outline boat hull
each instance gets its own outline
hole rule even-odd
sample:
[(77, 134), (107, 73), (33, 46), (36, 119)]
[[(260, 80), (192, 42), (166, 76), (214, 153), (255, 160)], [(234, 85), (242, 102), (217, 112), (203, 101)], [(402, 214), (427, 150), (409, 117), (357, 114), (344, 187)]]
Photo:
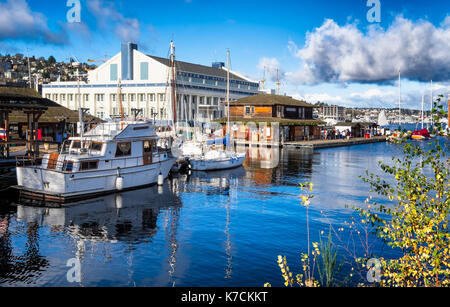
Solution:
[(218, 160), (196, 159), (190, 159), (190, 163), (193, 170), (198, 171), (206, 171), (221, 170), (237, 168), (243, 165), (245, 160), (245, 156), (240, 156), (236, 158), (231, 158)]
[[(135, 189), (156, 184), (160, 172), (166, 179), (176, 159), (171, 158), (160, 163), (143, 166), (139, 166), (120, 169), (119, 171), (114, 169), (91, 172), (67, 173), (50, 170), (34, 167), (17, 167), (17, 178), (18, 184), (15, 188), (20, 190), (22, 195), (31, 197), (35, 196), (40, 199), (48, 199), (54, 201), (70, 201), (122, 191)], [(117, 183), (120, 176), (120, 185)]]

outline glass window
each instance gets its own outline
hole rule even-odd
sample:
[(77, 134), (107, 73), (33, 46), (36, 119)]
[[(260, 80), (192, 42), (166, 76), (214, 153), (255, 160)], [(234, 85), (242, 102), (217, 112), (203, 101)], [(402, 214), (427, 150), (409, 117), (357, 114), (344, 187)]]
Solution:
[(117, 81), (118, 79), (118, 65), (116, 64), (111, 64), (110, 67), (110, 81)]
[(95, 161), (82, 161), (80, 164), (80, 171), (94, 170), (98, 168), (98, 165), (99, 161), (97, 160)]
[(117, 146), (116, 152), (115, 156), (118, 157), (131, 156), (131, 142), (128, 142), (124, 143), (118, 143)]
[(72, 141), (72, 143), (71, 148), (74, 149), (81, 149), (81, 142), (79, 141)]
[(73, 170), (73, 166), (74, 162), (72, 161), (65, 161), (63, 167), (63, 171), (70, 172), (74, 171)]
[(148, 66), (148, 62), (141, 62), (140, 64), (141, 80), (148, 80), (149, 70)]

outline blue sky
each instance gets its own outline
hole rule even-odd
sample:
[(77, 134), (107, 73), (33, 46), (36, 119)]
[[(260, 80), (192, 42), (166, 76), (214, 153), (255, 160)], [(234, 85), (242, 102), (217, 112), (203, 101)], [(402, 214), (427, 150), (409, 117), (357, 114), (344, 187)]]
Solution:
[(274, 88), (274, 77), (277, 68), (282, 78), (282, 93), (313, 102), (319, 100), (340, 105), (357, 106), (396, 107), (398, 97), (396, 76), (399, 69), (403, 71), (402, 88), (405, 107), (419, 107), (423, 90), (429, 95), (429, 79), (436, 79), (434, 93), (446, 94), (450, 88), (450, 55), (443, 51), (450, 47), (449, 1), (381, 0), (381, 23), (370, 23), (367, 19), (367, 0), (242, 1), (191, 0), (157, 1), (81, 0), (81, 23), (67, 23), (67, 0), (0, 0), (0, 54), (21, 52), (46, 57), (53, 55), (61, 62), (74, 55), (81, 61), (110, 57), (119, 52), (121, 40), (131, 40), (137, 42), (141, 51), (163, 57), (167, 56), (171, 38), (176, 42), (177, 59), (207, 65), (216, 60), (225, 61), (227, 47), (231, 50), (232, 69), (260, 81), (266, 69), (267, 87)]

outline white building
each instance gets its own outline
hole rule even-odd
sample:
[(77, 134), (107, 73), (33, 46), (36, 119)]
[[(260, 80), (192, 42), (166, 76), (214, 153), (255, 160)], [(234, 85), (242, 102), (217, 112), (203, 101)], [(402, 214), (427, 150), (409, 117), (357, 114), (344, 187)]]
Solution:
[[(166, 120), (173, 120), (173, 96), (171, 60), (149, 55), (139, 52), (136, 44), (122, 44), (122, 51), (88, 74), (88, 82), (80, 82), (81, 107), (89, 110), (91, 114), (103, 119), (120, 116), (120, 103), (118, 97), (120, 82), (122, 97), (122, 104), (125, 115), (133, 116), (133, 109), (142, 109), (142, 117), (147, 119)], [(225, 107), (220, 103), (226, 101), (227, 83), (227, 71), (223, 63), (214, 63), (211, 67), (183, 62), (175, 60), (176, 90), (176, 120), (192, 120), (209, 121), (225, 116)], [(78, 110), (78, 82), (54, 82), (43, 86), (43, 96), (73, 110)], [(233, 100), (259, 93), (259, 83), (251, 80), (234, 72), (230, 72), (230, 99)]]

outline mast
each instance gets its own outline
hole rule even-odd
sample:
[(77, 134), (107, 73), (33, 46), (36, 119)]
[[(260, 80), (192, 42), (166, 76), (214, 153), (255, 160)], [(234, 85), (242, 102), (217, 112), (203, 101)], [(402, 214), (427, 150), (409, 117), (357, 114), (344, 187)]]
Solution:
[(421, 128), (423, 131), (424, 127), (424, 93), (422, 96), (421, 114)]
[(172, 74), (171, 86), (172, 88), (173, 111), (173, 124), (174, 128), (176, 127), (177, 117), (177, 110), (176, 91), (176, 87), (175, 62), (175, 46), (173, 41), (171, 41), (170, 46), (170, 58)]
[(266, 76), (266, 67), (264, 67), (264, 70), (263, 79), (261, 80), (262, 84), (262, 90), (266, 89), (265, 88)]
[(433, 111), (432, 113), (433, 109), (433, 81), (431, 80), (430, 97), (430, 111), (431, 125), (431, 129), (432, 129), (434, 121), (433, 116)]
[(401, 124), (401, 72), (399, 69), (399, 127)]
[(279, 97), (280, 92), (279, 94), (280, 90), (280, 82), (279, 75), (279, 71), (277, 68), (277, 94)]
[(72, 65), (77, 67), (77, 81), (78, 101), (79, 118), (80, 126), (80, 130), (81, 144), (81, 148), (83, 148), (84, 128), (83, 115), (83, 111), (81, 107), (81, 102), (80, 97), (81, 99), (80, 80), (80, 72), (79, 67), (80, 63), (76, 62), (75, 61)]
[(227, 53), (227, 99), (226, 97), (227, 101), (227, 144), (228, 146), (230, 135), (230, 52), (228, 48)]

